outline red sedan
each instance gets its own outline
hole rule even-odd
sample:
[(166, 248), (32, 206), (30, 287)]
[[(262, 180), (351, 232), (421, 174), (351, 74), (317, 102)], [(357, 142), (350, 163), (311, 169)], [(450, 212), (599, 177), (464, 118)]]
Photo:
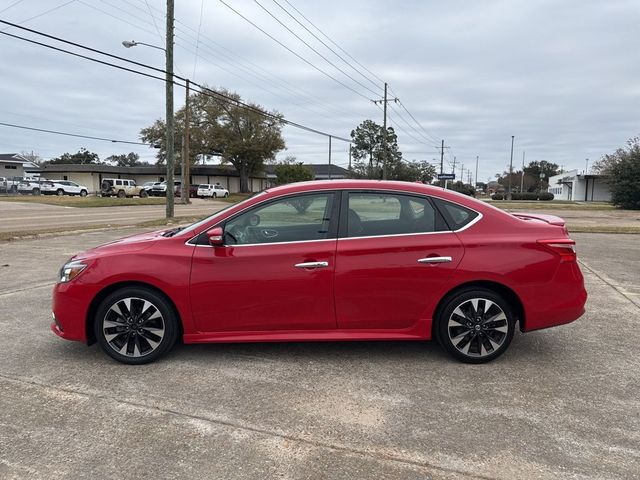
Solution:
[(563, 221), (557, 217), (533, 214), (509, 214), (483, 202), (440, 188), (414, 183), (353, 180), (299, 183), (270, 189), (185, 228), (136, 235), (86, 251), (73, 257), (61, 270), (53, 295), (53, 332), (66, 339), (99, 344), (105, 352), (118, 361), (135, 365), (152, 361), (169, 351), (178, 339), (186, 343), (233, 342), (375, 340), (428, 340), (434, 338), (453, 356), (465, 362), (480, 363), (495, 359), (509, 347), (517, 324), (523, 333), (570, 322), (583, 315), (587, 295), (576, 257), (574, 241), (569, 238)]

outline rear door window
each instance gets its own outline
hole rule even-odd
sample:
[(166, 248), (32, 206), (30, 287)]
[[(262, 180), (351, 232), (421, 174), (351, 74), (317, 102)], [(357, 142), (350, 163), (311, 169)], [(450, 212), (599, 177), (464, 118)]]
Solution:
[(433, 206), (428, 198), (394, 193), (356, 192), (350, 192), (347, 199), (348, 203), (345, 214), (346, 220), (346, 233), (343, 229), (343, 236), (351, 237), (368, 236), (380, 236), (419, 233), (428, 233), (448, 230), (447, 226), (439, 213)]

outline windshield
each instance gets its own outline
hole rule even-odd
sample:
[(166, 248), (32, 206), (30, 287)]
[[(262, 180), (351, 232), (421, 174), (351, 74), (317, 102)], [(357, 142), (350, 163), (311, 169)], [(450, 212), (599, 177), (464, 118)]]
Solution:
[(243, 204), (247, 202), (251, 199), (257, 196), (263, 195), (268, 191), (264, 190), (253, 195), (238, 203), (232, 204), (225, 208), (185, 228), (179, 232), (181, 236), (194, 231), (203, 225), (214, 219), (218, 216), (231, 209), (235, 207)]

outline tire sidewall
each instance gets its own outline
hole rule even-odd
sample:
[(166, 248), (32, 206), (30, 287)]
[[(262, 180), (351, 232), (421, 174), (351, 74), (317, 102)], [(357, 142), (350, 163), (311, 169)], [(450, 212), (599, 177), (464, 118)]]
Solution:
[[(97, 342), (105, 353), (114, 359), (122, 363), (133, 365), (139, 365), (153, 362), (164, 354), (173, 347), (177, 339), (179, 330), (177, 316), (174, 309), (167, 299), (162, 295), (150, 289), (142, 287), (128, 287), (116, 291), (110, 294), (102, 301), (97, 309), (93, 323), (94, 333)], [(161, 313), (163, 317), (165, 325), (165, 333), (161, 342), (157, 349), (149, 354), (141, 357), (129, 357), (116, 352), (108, 343), (104, 335), (102, 327), (103, 320), (106, 314), (112, 305), (118, 301), (128, 297), (137, 297), (151, 302)]]
[[(454, 294), (443, 303), (443, 307), (439, 310), (435, 332), (438, 341), (445, 350), (454, 357), (462, 362), (475, 364), (484, 363), (491, 361), (503, 354), (508, 348), (513, 338), (515, 330), (515, 319), (512, 308), (504, 298), (491, 290), (480, 288), (471, 288), (460, 291)], [(503, 311), (507, 319), (507, 323), (508, 327), (507, 336), (500, 348), (489, 355), (482, 357), (476, 357), (468, 356), (459, 351), (451, 341), (448, 335), (448, 321), (451, 315), (456, 308), (463, 303), (474, 298), (485, 298), (497, 304)]]

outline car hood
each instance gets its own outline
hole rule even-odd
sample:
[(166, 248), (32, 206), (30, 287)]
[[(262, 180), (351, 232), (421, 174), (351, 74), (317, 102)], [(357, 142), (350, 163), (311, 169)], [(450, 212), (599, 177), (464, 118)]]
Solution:
[(133, 235), (100, 245), (75, 255), (72, 259), (74, 260), (99, 256), (117, 253), (126, 253), (140, 251), (151, 247), (162, 235), (165, 230), (156, 231)]

